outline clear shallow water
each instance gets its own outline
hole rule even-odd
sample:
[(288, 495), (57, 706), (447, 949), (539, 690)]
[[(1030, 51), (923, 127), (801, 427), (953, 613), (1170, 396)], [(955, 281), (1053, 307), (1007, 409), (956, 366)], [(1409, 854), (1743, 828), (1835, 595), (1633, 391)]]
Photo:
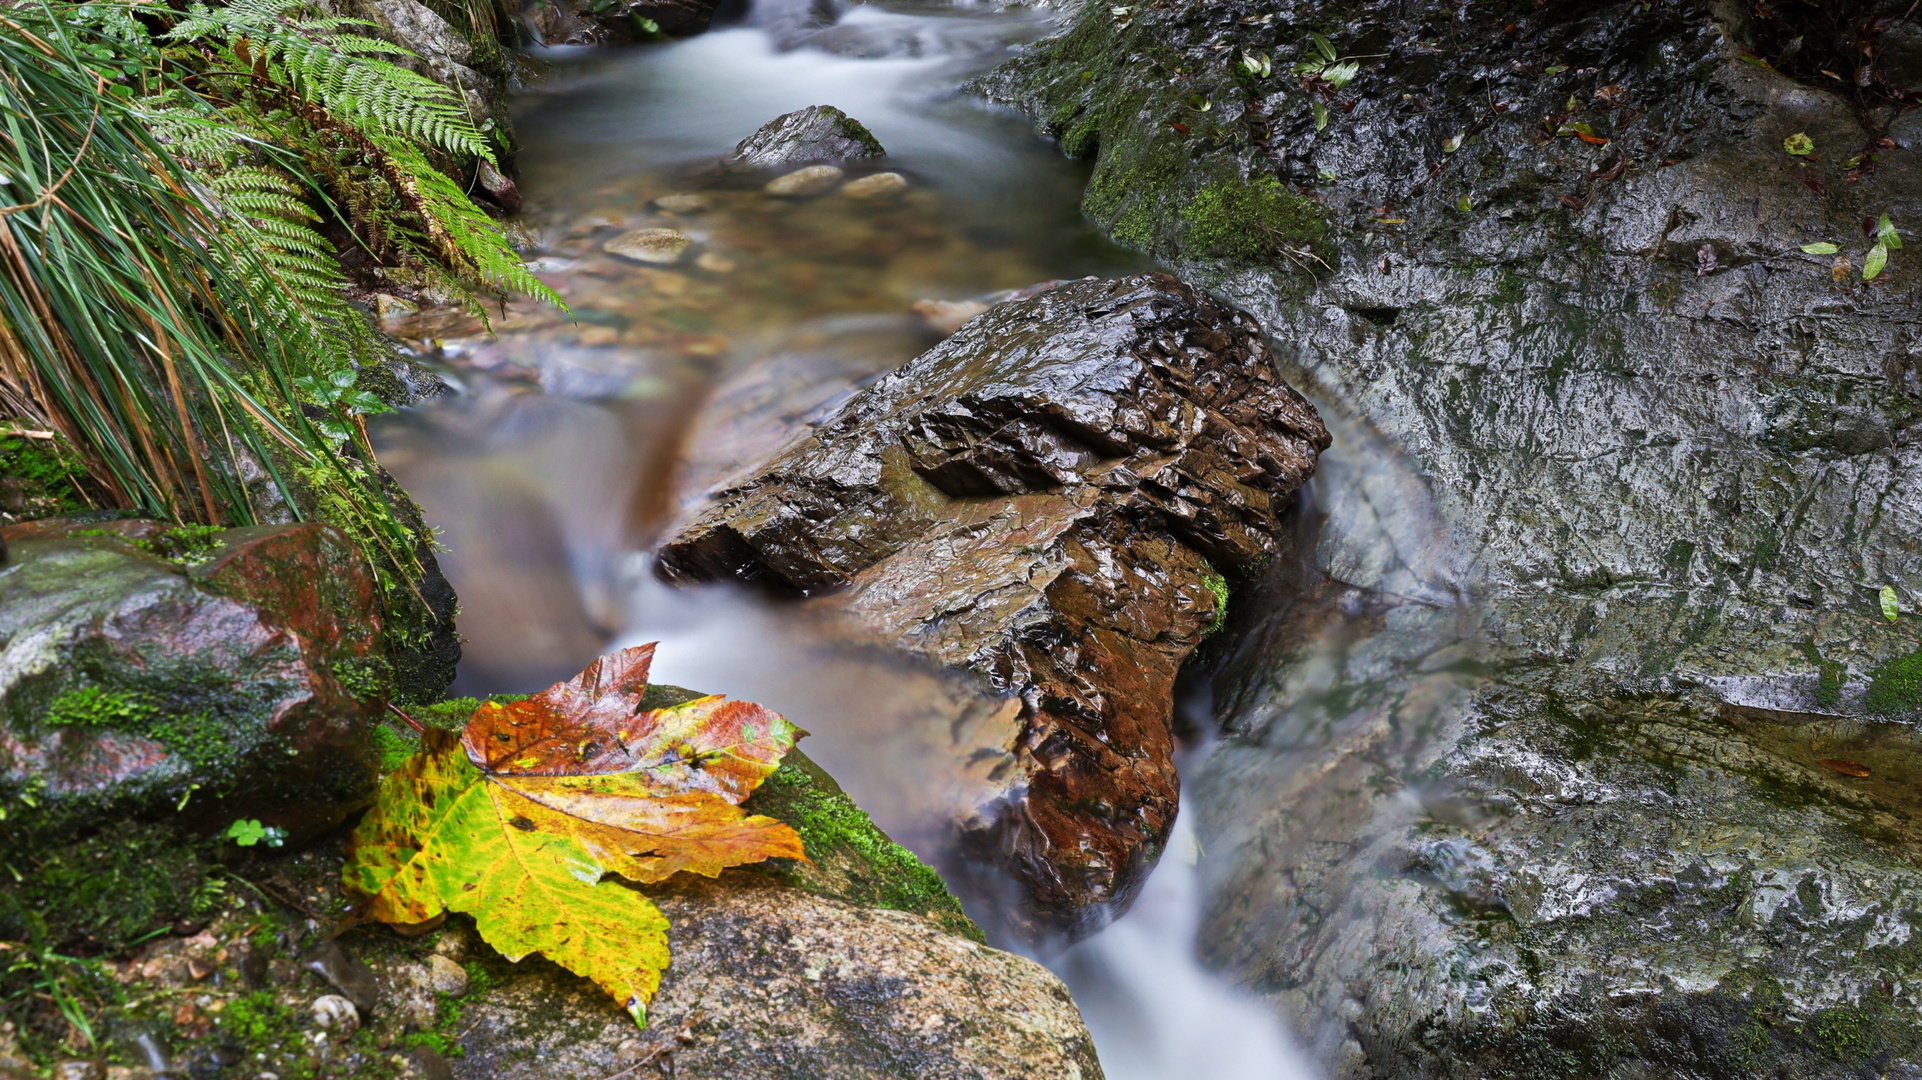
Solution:
[[(871, 651), (835, 646), (806, 615), (725, 588), (676, 593), (650, 576), (644, 551), (707, 487), (764, 456), (875, 375), (899, 365), (940, 339), (916, 302), (973, 298), (1054, 278), (1127, 273), (1147, 264), (1095, 236), (1077, 211), (1085, 174), (1015, 118), (987, 111), (953, 92), (957, 84), (1048, 29), (1041, 17), (950, 8), (851, 8), (830, 28), (799, 28), (797, 11), (765, 0), (746, 25), (669, 45), (605, 54), (554, 52), (552, 77), (519, 97), (517, 118), (530, 257), (576, 318), (519, 302), (493, 318), (494, 337), (462, 314), (434, 311), (396, 327), (466, 392), (375, 426), (382, 456), (442, 530), (443, 566), (461, 596), (466, 651), (458, 692), (525, 691), (570, 674), (610, 646), (660, 640), (656, 679), (769, 703), (814, 734), (803, 744), (893, 836), (949, 870), (944, 823), (974, 797), (968, 780), (913, 733), (947, 722), (964, 693), (949, 676)], [(1267, 1005), (1247, 999), (1194, 960), (1205, 866), (1185, 815), (1173, 845), (1131, 911), (1090, 940), (1042, 956), (1072, 986), (1113, 1080), (1306, 1077)], [(781, 200), (711, 172), (711, 162), (774, 115), (812, 104), (834, 104), (870, 126), (913, 187), (898, 199)], [(680, 266), (643, 268), (604, 254), (600, 245), (627, 228), (679, 228), (697, 243)], [(698, 193), (702, 206), (668, 212), (655, 199)]]

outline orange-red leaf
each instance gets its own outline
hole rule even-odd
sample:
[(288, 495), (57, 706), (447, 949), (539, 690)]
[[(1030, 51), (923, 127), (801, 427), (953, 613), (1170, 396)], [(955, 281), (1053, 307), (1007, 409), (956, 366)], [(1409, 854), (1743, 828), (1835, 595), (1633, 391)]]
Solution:
[(450, 733), (428, 731), (420, 751), (384, 780), (375, 809), (358, 825), (344, 879), (350, 890), (366, 898), (368, 918), (414, 924), (450, 910), (473, 913), (482, 936), (511, 959), (536, 951), (596, 981), (641, 1020), (667, 961), (665, 920), (644, 895), (599, 881), (608, 872), (645, 884), (685, 871), (715, 876), (727, 867), (777, 857), (806, 858), (799, 835), (781, 821), (745, 814), (738, 806), (775, 768), (800, 732), (779, 715), (752, 703), (705, 697), (661, 710), (641, 710), (652, 645), (598, 659), (579, 675), (522, 702), (477, 709), (458, 744)]

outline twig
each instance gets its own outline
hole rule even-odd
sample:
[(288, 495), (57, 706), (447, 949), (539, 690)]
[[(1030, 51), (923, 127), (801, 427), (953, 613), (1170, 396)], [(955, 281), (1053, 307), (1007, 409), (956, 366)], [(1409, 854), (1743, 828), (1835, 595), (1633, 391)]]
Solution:
[(418, 734), (423, 736), (427, 733), (425, 726), (396, 705), (390, 701), (386, 703), (387, 708), (399, 716)]

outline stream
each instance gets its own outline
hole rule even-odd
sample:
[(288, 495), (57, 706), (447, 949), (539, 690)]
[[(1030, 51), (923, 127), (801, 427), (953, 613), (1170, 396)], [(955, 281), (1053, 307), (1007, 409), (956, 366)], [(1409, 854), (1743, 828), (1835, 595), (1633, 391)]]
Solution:
[[(957, 880), (941, 812), (967, 796), (892, 734), (924, 721), (947, 691), (940, 673), (826, 641), (799, 615), (732, 590), (674, 591), (655, 581), (645, 552), (710, 486), (759, 459), (873, 378), (932, 346), (948, 306), (1053, 279), (1130, 273), (1150, 264), (1100, 238), (1078, 212), (1087, 168), (1064, 158), (1019, 119), (983, 108), (955, 87), (1053, 26), (1046, 14), (904, 3), (850, 7), (830, 26), (810, 26), (807, 6), (762, 0), (744, 22), (690, 40), (617, 52), (547, 50), (551, 73), (516, 99), (525, 223), (541, 275), (569, 304), (574, 318), (525, 302), (495, 313), (490, 333), (471, 316), (433, 314), (393, 327), (463, 391), (373, 425), (379, 454), (442, 530), (442, 566), (461, 597), (466, 655), (453, 693), (524, 691), (576, 672), (586, 659), (615, 646), (660, 640), (655, 679), (767, 703), (812, 732), (803, 745), (889, 833)], [(957, 881), (971, 912), (1003, 946), (1036, 954), (1071, 986), (1110, 1080), (1311, 1076), (1269, 1004), (1244, 995), (1195, 956), (1212, 864), (1233, 859), (1234, 840), (1184, 812), (1160, 865), (1127, 913), (1075, 946), (1034, 948), (996, 934), (995, 888)], [(713, 182), (711, 163), (776, 114), (831, 103), (869, 126), (911, 186), (893, 200), (776, 200), (753, 188)], [(1429, 608), (1447, 607), (1445, 572), (1406, 566), (1424, 538), (1350, 526), (1372, 515), (1370, 494), (1398, 479), (1366, 462), (1387, 450), (1330, 418), (1338, 439), (1299, 512), (1336, 521), (1333, 561)], [(1259, 740), (1218, 761), (1211, 755), (1214, 715), (1206, 690), (1186, 695), (1182, 773), (1194, 783), (1263, 784)], [(633, 266), (602, 253), (601, 244), (622, 229), (677, 227), (696, 241), (699, 255), (672, 269)], [(1330, 656), (1364, 655), (1368, 614), (1349, 598), (1314, 622)], [(1405, 680), (1404, 668), (1356, 662), (1345, 679)]]

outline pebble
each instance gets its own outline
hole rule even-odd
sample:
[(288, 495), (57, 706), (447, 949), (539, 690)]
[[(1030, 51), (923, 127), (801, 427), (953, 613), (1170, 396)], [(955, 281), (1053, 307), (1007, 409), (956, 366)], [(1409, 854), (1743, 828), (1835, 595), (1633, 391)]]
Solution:
[(340, 995), (329, 994), (317, 997), (311, 1005), (315, 1025), (333, 1032), (340, 1038), (345, 1039), (359, 1029), (360, 1019), (353, 1002)]
[(885, 197), (897, 194), (907, 189), (909, 184), (905, 177), (896, 172), (889, 171), (874, 174), (848, 182), (841, 189), (841, 193), (851, 198), (862, 199), (872, 199)]
[(839, 167), (828, 165), (816, 165), (800, 169), (769, 181), (763, 189), (767, 194), (779, 197), (807, 197), (822, 194), (836, 185), (845, 173)]
[(72, 1060), (56, 1064), (52, 1073), (54, 1080), (105, 1080), (107, 1072), (106, 1064), (98, 1060)]
[(911, 310), (922, 317), (932, 329), (943, 335), (951, 335), (969, 320), (988, 310), (989, 304), (976, 300), (953, 301), (925, 299), (912, 304)]
[(690, 193), (676, 193), (660, 197), (654, 200), (654, 205), (663, 210), (675, 213), (692, 213), (707, 209), (710, 204), (708, 196)]
[(466, 993), (469, 985), (469, 977), (466, 971), (457, 963), (445, 956), (436, 954), (429, 957), (428, 963), (429, 983), (433, 990), (441, 994), (457, 997)]
[(677, 230), (664, 228), (645, 228), (626, 232), (609, 240), (602, 245), (604, 251), (625, 258), (640, 262), (658, 264), (671, 264), (677, 262), (693, 242), (691, 238)]
[(712, 251), (703, 253), (695, 260), (695, 265), (702, 270), (717, 274), (725, 274), (730, 273), (736, 269), (737, 265), (735, 261), (721, 254)]
[(382, 323), (399, 321), (418, 312), (418, 305), (389, 294), (382, 293), (375, 296), (375, 308), (377, 316)]

